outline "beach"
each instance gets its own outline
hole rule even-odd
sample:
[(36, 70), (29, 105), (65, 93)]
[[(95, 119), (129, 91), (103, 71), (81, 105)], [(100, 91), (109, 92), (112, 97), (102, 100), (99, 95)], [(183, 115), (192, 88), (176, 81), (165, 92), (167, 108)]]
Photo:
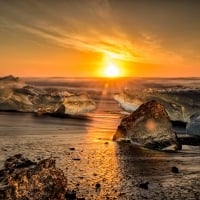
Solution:
[[(129, 141), (113, 142), (112, 138), (121, 120), (126, 114), (118, 105), (112, 96), (120, 87), (113, 83), (111, 88), (104, 82), (100, 82), (97, 88), (91, 87), (86, 88), (87, 83), (83, 81), (78, 84), (74, 81), (70, 80), (70, 85), (74, 88), (69, 88), (64, 85), (59, 85), (60, 89), (65, 86), (66, 89), (80, 91), (89, 93), (93, 98), (96, 94), (97, 109), (90, 113), (84, 115), (73, 117), (59, 118), (46, 115), (42, 116), (38, 116), (32, 113), (0, 112), (0, 168), (3, 168), (4, 162), (8, 157), (19, 153), (34, 161), (38, 161), (50, 157), (56, 159), (56, 166), (62, 170), (67, 178), (67, 187), (71, 190), (75, 190), (78, 196), (87, 199), (128, 199), (126, 200), (139, 199), (199, 199), (200, 193), (200, 146), (183, 145), (182, 150), (176, 152), (168, 151), (158, 151), (147, 149), (133, 145)], [(148, 188), (143, 188), (141, 184), (148, 183)], [(174, 167), (178, 168), (178, 174), (171, 169)], [(53, 83), (49, 85), (49, 82), (44, 85), (52, 88)], [(58, 87), (58, 82), (54, 83), (54, 87)], [(96, 184), (100, 184), (97, 191)], [(91, 88), (96, 91), (91, 93)]]

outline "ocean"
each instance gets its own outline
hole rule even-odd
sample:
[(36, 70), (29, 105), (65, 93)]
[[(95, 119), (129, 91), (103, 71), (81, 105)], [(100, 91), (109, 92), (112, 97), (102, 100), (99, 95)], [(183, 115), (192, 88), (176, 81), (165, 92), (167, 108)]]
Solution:
[[(200, 171), (199, 167), (200, 159), (200, 146), (184, 146), (182, 151), (176, 153), (160, 152), (131, 146), (127, 142), (122, 145), (112, 142), (112, 138), (121, 120), (128, 113), (118, 105), (130, 104), (130, 98), (124, 97), (122, 104), (120, 99), (114, 100), (115, 95), (121, 94), (125, 91), (129, 91), (133, 100), (135, 94), (146, 93), (158, 91), (158, 96), (162, 95), (162, 101), (180, 102), (179, 107), (184, 106), (186, 111), (194, 108), (198, 111), (199, 106), (200, 78), (170, 78), (166, 79), (158, 78), (123, 78), (117, 79), (95, 78), (69, 78), (53, 77), (51, 78), (21, 78), (24, 82), (35, 87), (44, 88), (47, 90), (54, 89), (61, 91), (66, 91), (78, 94), (87, 94), (95, 101), (97, 108), (92, 112), (81, 115), (61, 118), (46, 115), (42, 116), (35, 115), (34, 113), (0, 112), (0, 168), (2, 168), (6, 158), (17, 153), (21, 153), (32, 160), (40, 160), (51, 156), (56, 159), (57, 166), (63, 170), (68, 179), (68, 187), (76, 190), (78, 194), (88, 199), (142, 199), (146, 198), (159, 199), (197, 199), (200, 193), (199, 189)], [(144, 191), (137, 186), (144, 181), (150, 181), (150, 190)], [(170, 167), (177, 165), (181, 171), (180, 175), (174, 176), (170, 171)], [(101, 183), (102, 187), (100, 193), (97, 194), (94, 188), (96, 183)], [(147, 95), (139, 95), (141, 101), (150, 97)], [(175, 127), (181, 132), (185, 132), (184, 127)], [(189, 112), (183, 112), (183, 120), (188, 118), (185, 113), (192, 114)], [(180, 117), (178, 114), (171, 117)], [(185, 101), (182, 101), (183, 93)], [(187, 98), (192, 99), (189, 103)], [(69, 150), (73, 147), (74, 151)]]

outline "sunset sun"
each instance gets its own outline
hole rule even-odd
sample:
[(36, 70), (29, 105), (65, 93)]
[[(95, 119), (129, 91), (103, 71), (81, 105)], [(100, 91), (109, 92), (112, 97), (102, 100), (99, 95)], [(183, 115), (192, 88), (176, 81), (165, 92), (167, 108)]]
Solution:
[(104, 73), (106, 77), (117, 77), (121, 76), (120, 69), (118, 66), (112, 63), (109, 63), (105, 68)]

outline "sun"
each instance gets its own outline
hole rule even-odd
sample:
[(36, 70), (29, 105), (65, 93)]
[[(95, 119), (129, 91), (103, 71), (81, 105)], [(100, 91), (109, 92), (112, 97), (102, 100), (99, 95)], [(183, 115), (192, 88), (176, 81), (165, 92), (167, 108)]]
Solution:
[(108, 63), (106, 67), (105, 68), (104, 73), (106, 77), (119, 77), (120, 75), (120, 70), (118, 66), (113, 63)]

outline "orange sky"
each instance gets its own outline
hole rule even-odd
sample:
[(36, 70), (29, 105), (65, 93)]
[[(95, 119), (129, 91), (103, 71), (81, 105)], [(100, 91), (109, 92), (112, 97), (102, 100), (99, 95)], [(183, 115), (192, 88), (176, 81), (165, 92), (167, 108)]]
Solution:
[(120, 70), (122, 76), (157, 77), (175, 77), (200, 76), (200, 42), (199, 38), (200, 32), (200, 25), (199, 21), (200, 17), (200, 2), (195, 0), (186, 1), (172, 0), (174, 1), (142, 0), (126, 0), (122, 1), (118, 0), (76, 0), (40, 1), (23, 0), (14, 2), (6, 1), (0, 1), (0, 76), (11, 74), (18, 76), (58, 76), (81, 77), (104, 76), (105, 69), (109, 63), (114, 63)]

